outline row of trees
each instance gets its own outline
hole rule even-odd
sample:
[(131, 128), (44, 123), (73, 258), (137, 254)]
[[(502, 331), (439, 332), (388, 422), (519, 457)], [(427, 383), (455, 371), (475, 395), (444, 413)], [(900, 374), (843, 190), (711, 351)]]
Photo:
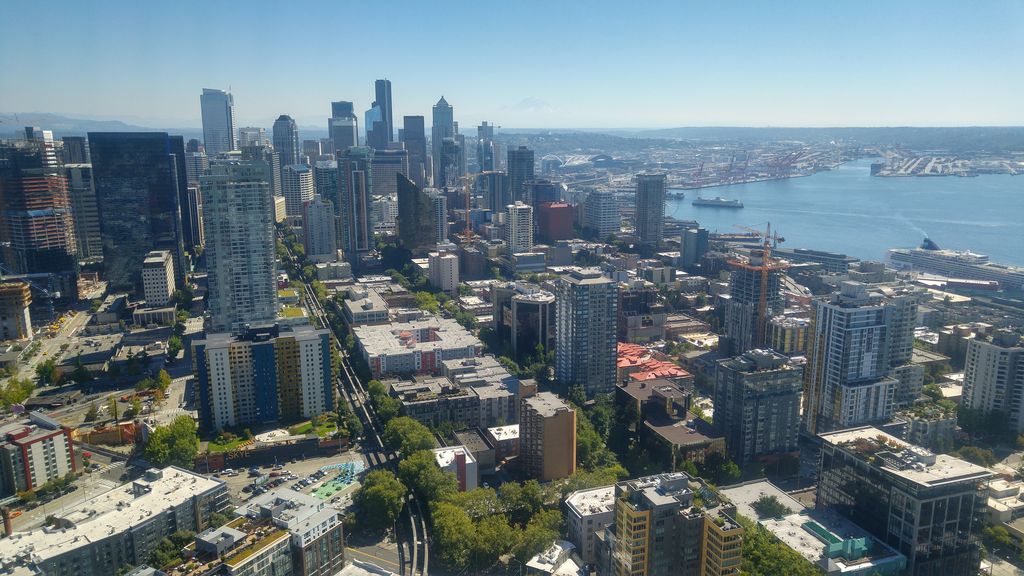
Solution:
[(164, 426), (158, 426), (149, 436), (144, 451), (144, 457), (152, 464), (159, 467), (174, 465), (189, 469), (194, 466), (199, 447), (196, 422), (189, 415), (181, 415), (174, 419), (171, 424)]

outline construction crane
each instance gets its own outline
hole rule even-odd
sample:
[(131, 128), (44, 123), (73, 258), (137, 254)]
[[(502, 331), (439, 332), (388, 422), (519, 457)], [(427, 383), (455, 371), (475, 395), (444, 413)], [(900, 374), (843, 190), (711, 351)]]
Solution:
[(48, 322), (53, 322), (55, 314), (53, 300), (61, 297), (61, 291), (51, 291), (48, 289), (40, 286), (30, 280), (27, 275), (20, 275), (0, 263), (0, 283), (6, 281), (5, 274), (14, 276), (13, 280), (26, 283), (30, 288), (36, 290), (47, 304), (49, 315)]
[(769, 286), (769, 274), (773, 271), (781, 271), (788, 268), (789, 264), (771, 257), (772, 249), (785, 240), (782, 236), (772, 232), (770, 223), (767, 223), (765, 232), (746, 226), (735, 226), (758, 236), (762, 239), (761, 261), (758, 265), (748, 261), (744, 262), (737, 259), (729, 261), (734, 266), (746, 270), (760, 273), (760, 284), (758, 308), (757, 338), (756, 342), (759, 346), (765, 344), (765, 334), (767, 326), (767, 294)]

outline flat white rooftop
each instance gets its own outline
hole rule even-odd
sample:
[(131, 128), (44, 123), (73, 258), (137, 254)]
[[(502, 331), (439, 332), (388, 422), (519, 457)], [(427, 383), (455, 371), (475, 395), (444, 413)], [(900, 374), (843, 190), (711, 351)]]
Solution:
[(566, 499), (566, 504), (577, 516), (584, 517), (592, 516), (613, 511), (614, 505), (615, 485), (601, 487), (573, 492)]

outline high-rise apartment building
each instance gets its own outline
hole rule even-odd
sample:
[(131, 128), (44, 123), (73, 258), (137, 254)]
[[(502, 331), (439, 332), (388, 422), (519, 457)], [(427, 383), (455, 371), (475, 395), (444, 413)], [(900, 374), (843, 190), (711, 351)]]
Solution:
[(301, 220), (303, 213), (303, 205), (314, 197), (314, 183), (312, 170), (305, 164), (284, 165), (282, 172), (282, 183), (283, 195), (286, 201), (286, 214), (290, 218)]
[[(720, 347), (728, 354), (735, 356), (749, 350), (765, 347), (768, 320), (784, 312), (784, 301), (782, 295), (782, 280), (784, 276), (784, 266), (774, 262), (764, 263), (762, 254), (754, 250), (747, 260), (734, 259), (729, 261), (731, 271), (729, 286), (729, 298), (725, 301), (724, 326), (726, 338)], [(767, 284), (762, 286), (762, 266), (767, 266)], [(766, 289), (764, 296), (765, 304), (763, 314), (761, 308), (762, 288)]]
[(212, 156), (237, 149), (235, 127), (235, 117), (233, 95), (222, 90), (205, 88), (200, 97), (203, 128), (204, 145), (207, 155)]
[(544, 202), (538, 206), (536, 219), (538, 224), (537, 235), (542, 242), (553, 243), (560, 240), (568, 240), (575, 237), (573, 225), (574, 217), (574, 207), (566, 202)]
[(354, 111), (353, 103), (348, 101), (332, 102), (332, 115), (328, 123), (328, 130), (333, 149), (329, 151), (337, 156), (345, 149), (359, 145), (358, 139), (358, 119)]
[(448, 242), (449, 238), (449, 228), (447, 206), (447, 197), (443, 194), (434, 189), (428, 189), (427, 193), (431, 200), (433, 207), (433, 221), (435, 234), (434, 239), (436, 244), (442, 244)]
[(592, 231), (599, 239), (604, 240), (609, 236), (618, 233), (621, 228), (621, 220), (619, 203), (612, 190), (602, 189), (594, 189), (588, 193), (584, 202), (585, 220), (585, 227)]
[(408, 177), (421, 189), (427, 186), (428, 181), (427, 177), (429, 173), (429, 159), (427, 153), (427, 143), (423, 116), (405, 116), (403, 120), (402, 140), (408, 153)]
[(519, 253), (529, 252), (533, 246), (533, 208), (525, 203), (518, 201), (506, 207), (506, 252), (509, 256)]
[(72, 430), (40, 412), (30, 412), (27, 420), (15, 421), (0, 426), (0, 491), (5, 496), (12, 496), (17, 493), (37, 489), (51, 481), (61, 479), (78, 470), (72, 437)]
[(526, 182), (535, 179), (535, 158), (534, 151), (524, 146), (520, 146), (514, 149), (510, 148), (507, 153), (507, 167), (509, 191), (509, 195), (512, 202), (521, 201), (529, 205), (534, 206), (533, 199), (528, 197), (527, 192)]
[(453, 115), (453, 108), (442, 96), (432, 109), (431, 155), (432, 172), (432, 183), (435, 188), (444, 188), (442, 177), (443, 171), (441, 170), (442, 144), (445, 139), (454, 138), (456, 133)]
[(428, 274), (431, 285), (453, 297), (457, 297), (459, 282), (459, 259), (457, 255), (452, 253), (438, 252), (430, 252), (428, 259)]
[(541, 481), (550, 481), (568, 477), (576, 470), (576, 411), (552, 392), (541, 392), (523, 399), (520, 414), (520, 457), (525, 471), (532, 478)]
[(274, 203), (270, 185), (271, 169), (264, 162), (231, 160), (214, 162), (208, 175), (203, 177), (204, 203), (204, 227), (208, 236), (206, 246), (209, 291), (207, 301), (211, 316), (211, 329), (218, 332), (235, 330), (245, 325), (272, 322), (277, 312), (277, 302)]
[(335, 211), (333, 203), (318, 194), (311, 201), (304, 203), (303, 226), (303, 235), (305, 255), (310, 260), (314, 262), (331, 262), (335, 261), (338, 248)]
[(32, 301), (30, 285), (26, 282), (16, 281), (0, 282), (0, 341), (30, 339), (33, 334), (29, 307)]
[(382, 119), (385, 124), (385, 149), (387, 144), (394, 141), (394, 133), (393, 110), (391, 81), (387, 79), (379, 79), (375, 81), (375, 101), (380, 106)]
[(335, 405), (330, 360), (330, 332), (325, 329), (316, 329), (307, 325), (285, 328), (274, 325), (248, 328), (236, 335), (225, 333), (208, 334), (206, 339), (194, 343), (196, 374), (198, 380), (200, 425), (210, 431), (254, 423), (281, 421), (287, 422), (310, 418), (333, 409)]
[(869, 426), (821, 434), (822, 443), (816, 504), (817, 509), (832, 511), (846, 517), (907, 557), (906, 574), (916, 576), (966, 576), (978, 573), (981, 556), (979, 541), (985, 521), (989, 482), (993, 475), (989, 470), (950, 455), (933, 453)]
[(802, 366), (791, 364), (789, 358), (769, 349), (748, 351), (736, 357), (719, 361), (715, 374), (714, 401), (714, 425), (725, 437), (726, 449), (730, 458), (742, 467), (760, 457), (773, 456), (796, 451), (800, 425), (800, 397), (802, 390)]
[(103, 247), (106, 278), (112, 290), (132, 289), (141, 294), (141, 269), (145, 254), (153, 250), (169, 250), (174, 258), (176, 283), (182, 284), (184, 280), (184, 238), (192, 235), (182, 228), (181, 207), (188, 197), (184, 156), (184, 142), (181, 137), (158, 133), (135, 132), (131, 133), (89, 133), (89, 138)]
[(409, 164), (407, 151), (400, 148), (389, 148), (374, 151), (372, 169), (373, 173), (371, 194), (377, 196), (386, 196), (391, 197), (397, 194), (397, 175), (402, 175), (411, 179), (409, 175)]
[(319, 160), (313, 166), (314, 192), (324, 198), (336, 204), (335, 202), (338, 196), (338, 164), (336, 160)]
[(268, 142), (265, 128), (259, 127), (242, 127), (238, 129), (238, 135), (237, 144), (239, 149), (255, 146), (267, 146)]
[(176, 288), (173, 270), (173, 260), (169, 251), (163, 250), (149, 252), (143, 261), (142, 272), (144, 295), (147, 306), (152, 307), (166, 306), (171, 300), (172, 295)]
[(244, 160), (259, 161), (265, 163), (270, 167), (272, 176), (271, 187), (273, 195), (281, 197), (283, 196), (282, 176), (281, 171), (282, 166), (279, 151), (264, 145), (241, 148), (241, 158)]
[(588, 398), (613, 391), (616, 381), (616, 358), (617, 284), (604, 276), (596, 269), (579, 269), (562, 275), (555, 282), (557, 312), (555, 374), (558, 382), (569, 386), (578, 385), (583, 386)]
[(1008, 331), (999, 331), (988, 335), (979, 335), (967, 341), (963, 387), (963, 407), (1008, 424), (1008, 430), (1020, 434), (1024, 429), (1024, 348), (1018, 335)]
[(274, 123), (272, 128), (273, 136), (273, 147), (280, 155), (280, 165), (282, 167), (301, 163), (301, 154), (298, 131), (296, 123), (289, 115), (280, 115)]
[(634, 227), (637, 240), (642, 244), (657, 247), (663, 241), (663, 235), (666, 189), (666, 174), (637, 174), (636, 179), (636, 207)]
[(857, 282), (842, 282), (839, 292), (827, 298), (815, 300), (812, 309), (807, 362), (805, 370), (804, 407), (803, 414), (806, 431), (815, 434), (887, 419), (892, 413), (900, 384), (895, 370), (907, 363), (913, 342), (913, 320), (916, 315), (917, 294), (907, 287), (891, 286), (876, 288)]
[(185, 158), (186, 176), (187, 183), (191, 185), (199, 182), (200, 176), (209, 168), (209, 158), (205, 152), (186, 152)]
[(373, 185), (373, 173), (374, 151), (368, 147), (352, 147), (342, 152), (338, 160), (339, 178), (339, 201), (340, 241), (346, 259), (357, 267), (362, 256), (369, 252), (372, 246), (372, 232), (370, 202), (370, 196)]
[(53, 289), (68, 292), (62, 295), (73, 299), (77, 298), (77, 242), (71, 205), (65, 175), (56, 157), (52, 135), (49, 131), (37, 131), (38, 139), (0, 145), (0, 251), (7, 269), (15, 273), (53, 273), (60, 284)]
[(704, 482), (683, 472), (673, 472), (624, 481), (614, 485), (614, 521), (604, 532), (604, 538), (597, 543), (598, 573), (618, 576), (722, 576), (740, 573), (744, 529), (735, 519), (736, 507), (720, 502)]

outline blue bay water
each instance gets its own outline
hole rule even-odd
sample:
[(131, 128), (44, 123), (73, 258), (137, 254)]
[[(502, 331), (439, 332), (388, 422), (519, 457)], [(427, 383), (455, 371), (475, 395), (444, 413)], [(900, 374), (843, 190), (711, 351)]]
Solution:
[[(918, 246), (926, 235), (943, 248), (972, 251), (988, 255), (993, 262), (1024, 266), (1024, 176), (986, 175), (975, 177), (871, 177), (870, 170), (871, 159), (863, 159), (812, 176), (685, 191), (685, 200), (667, 200), (666, 214), (682, 220), (694, 220), (713, 232), (731, 233), (742, 232), (737, 225), (763, 230), (767, 222), (785, 238), (784, 247), (817, 249), (843, 253), (864, 259), (883, 260), (889, 248)], [(720, 196), (743, 201), (743, 210), (692, 206), (691, 202), (699, 194), (704, 197)]]

